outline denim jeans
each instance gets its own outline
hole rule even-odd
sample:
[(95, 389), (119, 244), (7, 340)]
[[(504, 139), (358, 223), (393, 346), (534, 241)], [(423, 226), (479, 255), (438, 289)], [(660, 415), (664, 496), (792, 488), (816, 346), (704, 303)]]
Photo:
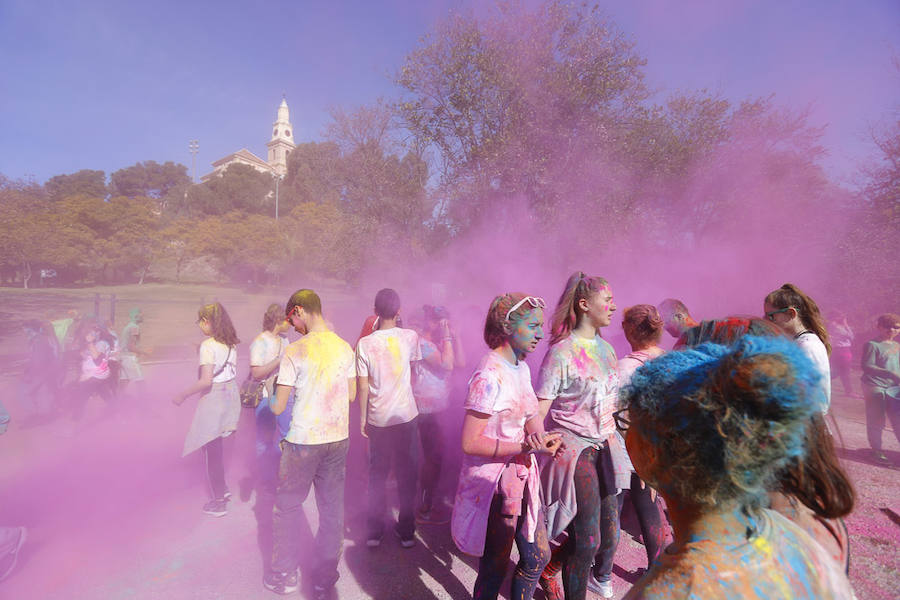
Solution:
[(894, 399), (887, 395), (884, 389), (872, 386), (864, 386), (867, 437), (871, 448), (877, 452), (882, 452), (882, 433), (885, 426), (886, 420), (890, 420), (895, 437), (900, 444), (900, 401)]
[(543, 515), (540, 515), (533, 543), (529, 543), (523, 528), (527, 506), (523, 499), (522, 514), (517, 517), (502, 515), (503, 497), (499, 494), (494, 494), (490, 509), (483, 554), (479, 561), (478, 571), (472, 597), (479, 600), (496, 600), (507, 572), (513, 543), (517, 546), (519, 557), (512, 580), (510, 596), (510, 600), (530, 600), (538, 583), (539, 577), (551, 558), (551, 554)]
[(392, 466), (397, 480), (398, 488), (399, 515), (397, 532), (402, 539), (411, 539), (415, 534), (414, 507), (416, 488), (415, 446), (417, 442), (417, 417), (409, 422), (385, 427), (367, 426), (369, 441), (368, 528), (368, 539), (379, 538), (383, 535), (385, 514), (387, 509), (386, 490), (386, 480)]
[(312, 577), (314, 585), (327, 589), (333, 586), (338, 580), (338, 563), (342, 552), (344, 515), (344, 495), (347, 451), (349, 446), (349, 438), (336, 442), (314, 445), (300, 445), (283, 441), (273, 518), (273, 547), (272, 570), (278, 572), (291, 572), (297, 567), (301, 541), (297, 534), (304, 520), (302, 505), (308, 496), (311, 484), (315, 487), (316, 504), (319, 516), (319, 527), (316, 536)]

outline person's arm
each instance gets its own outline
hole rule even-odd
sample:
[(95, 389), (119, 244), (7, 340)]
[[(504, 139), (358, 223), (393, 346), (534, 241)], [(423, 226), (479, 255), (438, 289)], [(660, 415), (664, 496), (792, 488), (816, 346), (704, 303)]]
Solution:
[(348, 399), (349, 403), (353, 403), (355, 400), (357, 392), (357, 380), (355, 376), (348, 379)]
[(278, 369), (281, 362), (281, 357), (277, 356), (273, 359), (264, 365), (251, 366), (251, 375), (254, 379), (259, 380), (265, 379)]
[(544, 419), (547, 415), (552, 404), (554, 399), (543, 398), (539, 397), (538, 399), (539, 403), (539, 415), (541, 419)]
[(878, 356), (876, 345), (868, 342), (864, 348), (863, 355), (861, 362), (861, 367), (864, 373), (873, 377), (886, 377), (900, 383), (900, 373), (896, 373), (882, 367), (878, 366), (876, 361)]
[[(468, 455), (502, 459), (532, 450), (545, 452), (553, 454), (560, 445), (560, 437), (558, 433), (544, 434), (542, 425), (537, 417), (533, 417), (526, 425), (526, 430), (530, 435), (521, 443), (498, 440), (483, 435), (490, 416), (473, 410), (467, 410), (464, 419), (462, 434), (462, 451)], [(528, 431), (529, 424), (537, 419), (539, 431)]]
[(368, 376), (357, 376), (357, 395), (359, 400), (360, 412), (360, 431), (363, 437), (368, 438), (367, 431), (367, 418), (369, 391), (368, 380)]
[(291, 392), (292, 386), (281, 384), (276, 384), (275, 397), (274, 402), (270, 402), (270, 409), (276, 416), (281, 414), (286, 408)]
[(452, 342), (454, 357), (454, 368), (460, 369), (466, 367), (466, 359), (462, 343), (455, 331), (452, 331)]
[(208, 391), (212, 387), (213, 373), (213, 364), (205, 364), (200, 366), (200, 375), (198, 381), (191, 386), (176, 395), (173, 401), (176, 405), (180, 405), (189, 397), (195, 394)]
[(525, 426), (525, 430), (527, 435), (526, 442), (533, 450), (547, 453), (554, 455), (562, 443), (561, 434), (556, 432), (545, 432), (543, 422), (545, 417), (539, 412), (526, 421)]

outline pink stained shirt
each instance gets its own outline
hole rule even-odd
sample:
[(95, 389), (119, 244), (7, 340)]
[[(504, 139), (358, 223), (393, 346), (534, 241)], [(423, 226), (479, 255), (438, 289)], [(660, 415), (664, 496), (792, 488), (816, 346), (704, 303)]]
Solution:
[(616, 357), (612, 346), (598, 335), (589, 339), (572, 333), (565, 339), (552, 346), (545, 357), (540, 370), (537, 397), (553, 401), (549, 413), (554, 423), (580, 436), (597, 440), (604, 440), (616, 433), (612, 413), (617, 411), (619, 383)]
[[(493, 350), (481, 360), (469, 383), (465, 409), (490, 416), (483, 433), (484, 437), (507, 442), (522, 443), (525, 438), (525, 423), (539, 413), (537, 397), (531, 384), (530, 370), (524, 361), (514, 366)], [(480, 557), (483, 553), (490, 507), (502, 472), (508, 460), (468, 455), (464, 455), (451, 520), (451, 533), (458, 548), (467, 554)], [(529, 454), (524, 457), (528, 471), (526, 496), (527, 504), (524, 526), (528, 541), (533, 542), (540, 512), (540, 485), (537, 463), (533, 455)]]

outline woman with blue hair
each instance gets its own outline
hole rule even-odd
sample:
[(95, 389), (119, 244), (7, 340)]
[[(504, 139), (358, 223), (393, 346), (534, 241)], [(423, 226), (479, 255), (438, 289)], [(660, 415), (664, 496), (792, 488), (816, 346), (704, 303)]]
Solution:
[(693, 349), (666, 354), (638, 369), (624, 393), (625, 409), (616, 413), (617, 426), (626, 431), (626, 445), (637, 473), (666, 499), (675, 539), (649, 571), (627, 594), (626, 599), (735, 598), (837, 599), (854, 597), (848, 579), (837, 562), (801, 528), (774, 511), (764, 508), (768, 491), (781, 470), (794, 458), (804, 455), (807, 423), (820, 408), (816, 397), (820, 374), (801, 349), (786, 339), (745, 336), (730, 347), (707, 342)]

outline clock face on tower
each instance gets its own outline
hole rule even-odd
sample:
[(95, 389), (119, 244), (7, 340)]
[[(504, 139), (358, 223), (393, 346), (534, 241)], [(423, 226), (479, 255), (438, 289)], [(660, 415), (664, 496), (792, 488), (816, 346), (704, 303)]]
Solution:
[(278, 134), (278, 129), (276, 128), (273, 132), (273, 137), (276, 137)]

